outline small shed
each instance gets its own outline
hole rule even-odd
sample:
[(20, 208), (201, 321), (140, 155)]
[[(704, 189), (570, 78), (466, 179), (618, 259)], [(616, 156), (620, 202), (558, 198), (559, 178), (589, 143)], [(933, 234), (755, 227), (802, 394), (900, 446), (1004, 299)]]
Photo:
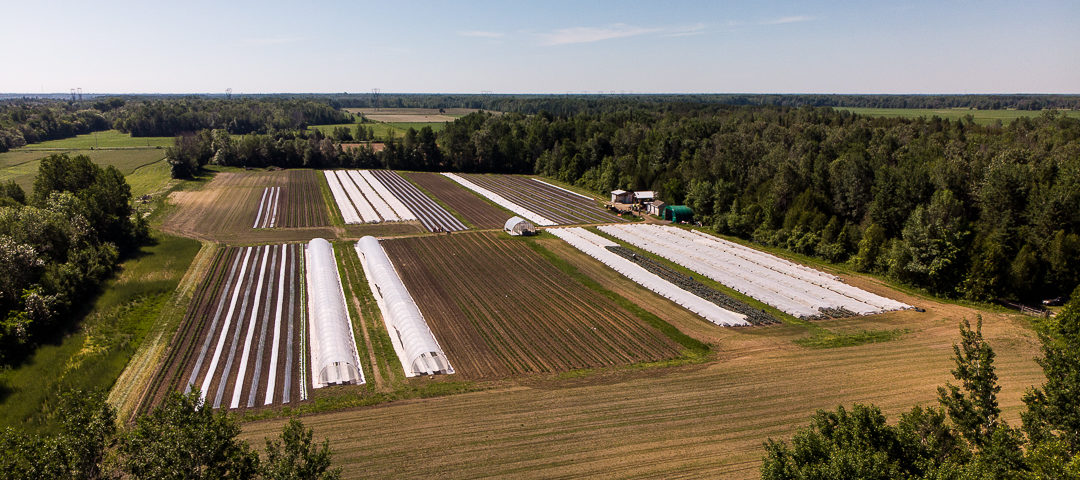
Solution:
[(617, 203), (626, 204), (633, 203), (634, 197), (634, 193), (623, 190), (611, 190), (611, 203)]
[(514, 216), (506, 221), (504, 225), (504, 231), (513, 236), (531, 235), (536, 233), (536, 228), (533, 223), (519, 216)]
[(684, 205), (671, 205), (664, 207), (663, 212), (664, 220), (668, 220), (676, 223), (693, 221), (693, 211), (688, 207)]
[(637, 191), (633, 193), (635, 202), (643, 205), (647, 203), (655, 200), (655, 191)]
[(656, 200), (647, 204), (647, 213), (658, 217), (663, 215), (664, 208), (666, 204), (662, 201)]

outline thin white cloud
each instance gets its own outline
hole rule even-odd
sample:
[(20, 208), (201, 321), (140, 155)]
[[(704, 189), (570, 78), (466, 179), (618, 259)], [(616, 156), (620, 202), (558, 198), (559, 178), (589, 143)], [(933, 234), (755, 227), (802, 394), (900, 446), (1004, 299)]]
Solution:
[(662, 34), (665, 37), (678, 37), (700, 35), (705, 33), (705, 26), (702, 22), (694, 25), (670, 29), (669, 33)]
[(244, 44), (256, 46), (265, 46), (289, 44), (299, 42), (303, 40), (301, 37), (291, 37), (280, 36), (276, 37), (268, 37), (248, 38), (242, 39)]
[(495, 39), (504, 37), (505, 33), (488, 31), (473, 30), (471, 31), (464, 31), (458, 32), (458, 35), (466, 37), (484, 38)]
[(815, 17), (802, 15), (797, 16), (787, 16), (760, 22), (761, 25), (777, 25), (795, 23), (806, 22), (810, 21), (815, 20)]
[(602, 27), (578, 27), (559, 29), (549, 32), (537, 34), (541, 45), (548, 46), (587, 43), (613, 39), (655, 34), (672, 37), (681, 36), (697, 35), (703, 33), (705, 28), (705, 24), (696, 24), (691, 26), (675, 27), (642, 27), (620, 23)]

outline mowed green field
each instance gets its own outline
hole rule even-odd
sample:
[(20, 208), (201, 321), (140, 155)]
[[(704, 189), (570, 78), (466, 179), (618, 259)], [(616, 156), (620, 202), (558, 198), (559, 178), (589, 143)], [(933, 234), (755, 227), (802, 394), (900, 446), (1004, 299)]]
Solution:
[[(431, 127), (433, 131), (438, 132), (445, 128), (445, 123), (441, 122), (396, 122), (390, 123), (378, 122), (364, 124), (365, 128), (372, 128), (377, 139), (393, 138), (403, 138), (406, 132), (410, 127), (419, 130), (425, 127)], [(356, 124), (342, 124), (338, 125), (319, 125), (309, 126), (309, 129), (316, 129), (322, 131), (325, 135), (330, 135), (336, 127), (345, 127), (349, 129), (350, 133), (355, 134)]]
[(107, 148), (132, 148), (165, 147), (173, 145), (174, 137), (133, 137), (129, 134), (114, 130), (110, 130), (81, 135), (66, 139), (52, 140), (25, 146), (17, 150), (39, 150)]
[[(0, 154), (0, 182), (13, 180), (22, 187), (25, 192), (30, 193), (41, 159), (52, 154), (65, 153), (71, 156), (80, 155), (88, 155), (93, 162), (103, 166), (108, 165), (114, 166), (127, 176), (132, 174), (141, 168), (159, 162), (164, 163), (164, 150), (154, 148), (144, 149), (97, 150), (43, 151), (28, 151), (21, 149)], [(168, 169), (166, 165), (165, 174), (168, 177)]]
[[(961, 119), (970, 114), (976, 123), (982, 125), (988, 125), (1000, 120), (1004, 125), (1020, 117), (1036, 117), (1042, 115), (1043, 111), (1027, 110), (979, 110), (963, 108), (945, 109), (869, 108), (857, 107), (834, 107), (838, 110), (843, 110), (858, 114), (879, 117), (886, 117), (915, 118), (922, 117), (929, 118), (936, 116), (944, 119), (955, 120)], [(1080, 118), (1080, 111), (1074, 110), (1065, 110), (1065, 115), (1074, 118)]]

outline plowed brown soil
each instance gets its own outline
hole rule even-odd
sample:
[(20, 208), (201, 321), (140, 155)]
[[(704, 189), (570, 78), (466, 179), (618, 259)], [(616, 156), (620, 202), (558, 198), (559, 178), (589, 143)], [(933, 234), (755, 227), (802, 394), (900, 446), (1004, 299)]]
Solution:
[(497, 377), (512, 374), (561, 371), (660, 360), (679, 356), (679, 346), (646, 323), (599, 294), (585, 287), (549, 263), (520, 240), (489, 233), (470, 233), (445, 236), (419, 237), (382, 241), (383, 245), (457, 372), (465, 378)]

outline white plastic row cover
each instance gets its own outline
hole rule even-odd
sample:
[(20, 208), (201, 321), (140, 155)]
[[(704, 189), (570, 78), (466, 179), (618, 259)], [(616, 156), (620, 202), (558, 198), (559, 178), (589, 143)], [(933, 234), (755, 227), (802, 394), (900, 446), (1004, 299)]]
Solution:
[(910, 307), (902, 303), (844, 284), (837, 277), (696, 231), (688, 231), (674, 227), (636, 224), (600, 227), (602, 231), (702, 274), (734, 289), (797, 317), (818, 315), (820, 308), (842, 308), (858, 314), (871, 314)]
[(617, 245), (600, 236), (579, 227), (569, 228), (548, 229), (547, 231), (562, 239), (571, 245), (639, 284), (700, 316), (708, 321), (721, 326), (742, 326), (749, 325), (745, 315), (727, 310), (664, 279), (629, 260), (618, 255), (604, 247)]

